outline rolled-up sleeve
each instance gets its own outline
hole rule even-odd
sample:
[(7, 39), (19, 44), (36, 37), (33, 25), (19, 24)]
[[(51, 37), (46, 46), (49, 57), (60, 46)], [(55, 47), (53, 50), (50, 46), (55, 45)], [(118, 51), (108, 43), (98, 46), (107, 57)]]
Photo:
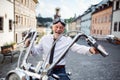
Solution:
[(41, 45), (35, 45), (37, 46), (33, 46), (31, 49), (31, 51), (33, 55), (42, 53), (43, 51), (42, 47), (39, 46)]
[(71, 47), (71, 49), (72, 51), (80, 54), (86, 54), (91, 55), (90, 50), (89, 52), (90, 47), (82, 45), (80, 45), (76, 43)]
[(39, 44), (35, 45), (32, 46), (31, 51), (33, 55), (38, 54), (44, 53), (43, 52), (43, 50), (42, 43), (43, 45), (42, 40), (40, 40)]

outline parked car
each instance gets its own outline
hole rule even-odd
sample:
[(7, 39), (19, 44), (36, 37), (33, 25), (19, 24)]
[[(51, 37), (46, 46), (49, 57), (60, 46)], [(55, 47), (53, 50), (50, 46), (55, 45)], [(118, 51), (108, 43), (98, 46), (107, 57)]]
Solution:
[(108, 42), (113, 42), (115, 37), (114, 35), (108, 35), (107, 34), (106, 39)]
[(107, 41), (114, 44), (120, 44), (120, 39), (117, 37), (113, 35), (107, 35), (106, 38)]

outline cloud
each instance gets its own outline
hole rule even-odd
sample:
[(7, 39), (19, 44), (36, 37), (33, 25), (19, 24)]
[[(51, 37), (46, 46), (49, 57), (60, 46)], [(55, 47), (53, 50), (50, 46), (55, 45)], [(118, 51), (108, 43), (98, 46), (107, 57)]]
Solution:
[(60, 13), (62, 18), (67, 18), (74, 17), (75, 13), (78, 17), (78, 15), (84, 14), (82, 13), (88, 9), (88, 7), (89, 7), (94, 4), (96, 4), (102, 0), (76, 0), (72, 1), (68, 0), (56, 0), (58, 1), (54, 0), (49, 1), (51, 0), (39, 0), (39, 3), (36, 9), (36, 13), (38, 14), (39, 13), (42, 15), (40, 16), (47, 17), (53, 17), (55, 13), (55, 8), (58, 7), (60, 8)]
[(54, 12), (54, 7), (56, 7), (52, 4), (46, 3), (44, 1), (40, 1), (40, 2), (36, 8), (36, 13), (39, 14), (40, 12), (41, 16), (46, 17), (53, 17), (51, 16)]
[(74, 13), (71, 8), (68, 7), (63, 5), (61, 8), (61, 12), (60, 13), (62, 18), (69, 18), (74, 16)]

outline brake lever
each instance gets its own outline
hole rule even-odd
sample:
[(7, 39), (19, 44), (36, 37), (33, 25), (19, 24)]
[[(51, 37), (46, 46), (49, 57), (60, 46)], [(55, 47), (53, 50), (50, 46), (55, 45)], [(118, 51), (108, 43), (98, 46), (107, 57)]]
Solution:
[(110, 54), (106, 52), (102, 45), (98, 44), (96, 41), (96, 40), (89, 36), (87, 36), (87, 39), (88, 45), (95, 47), (100, 54), (104, 57), (108, 56)]

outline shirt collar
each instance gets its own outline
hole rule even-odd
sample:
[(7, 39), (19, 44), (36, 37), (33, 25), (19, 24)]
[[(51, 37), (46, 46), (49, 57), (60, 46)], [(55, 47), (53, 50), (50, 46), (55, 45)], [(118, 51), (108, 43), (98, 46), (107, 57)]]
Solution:
[[(54, 36), (52, 35), (51, 34), (51, 39), (54, 40)], [(63, 36), (62, 37), (57, 41), (61, 41)]]

